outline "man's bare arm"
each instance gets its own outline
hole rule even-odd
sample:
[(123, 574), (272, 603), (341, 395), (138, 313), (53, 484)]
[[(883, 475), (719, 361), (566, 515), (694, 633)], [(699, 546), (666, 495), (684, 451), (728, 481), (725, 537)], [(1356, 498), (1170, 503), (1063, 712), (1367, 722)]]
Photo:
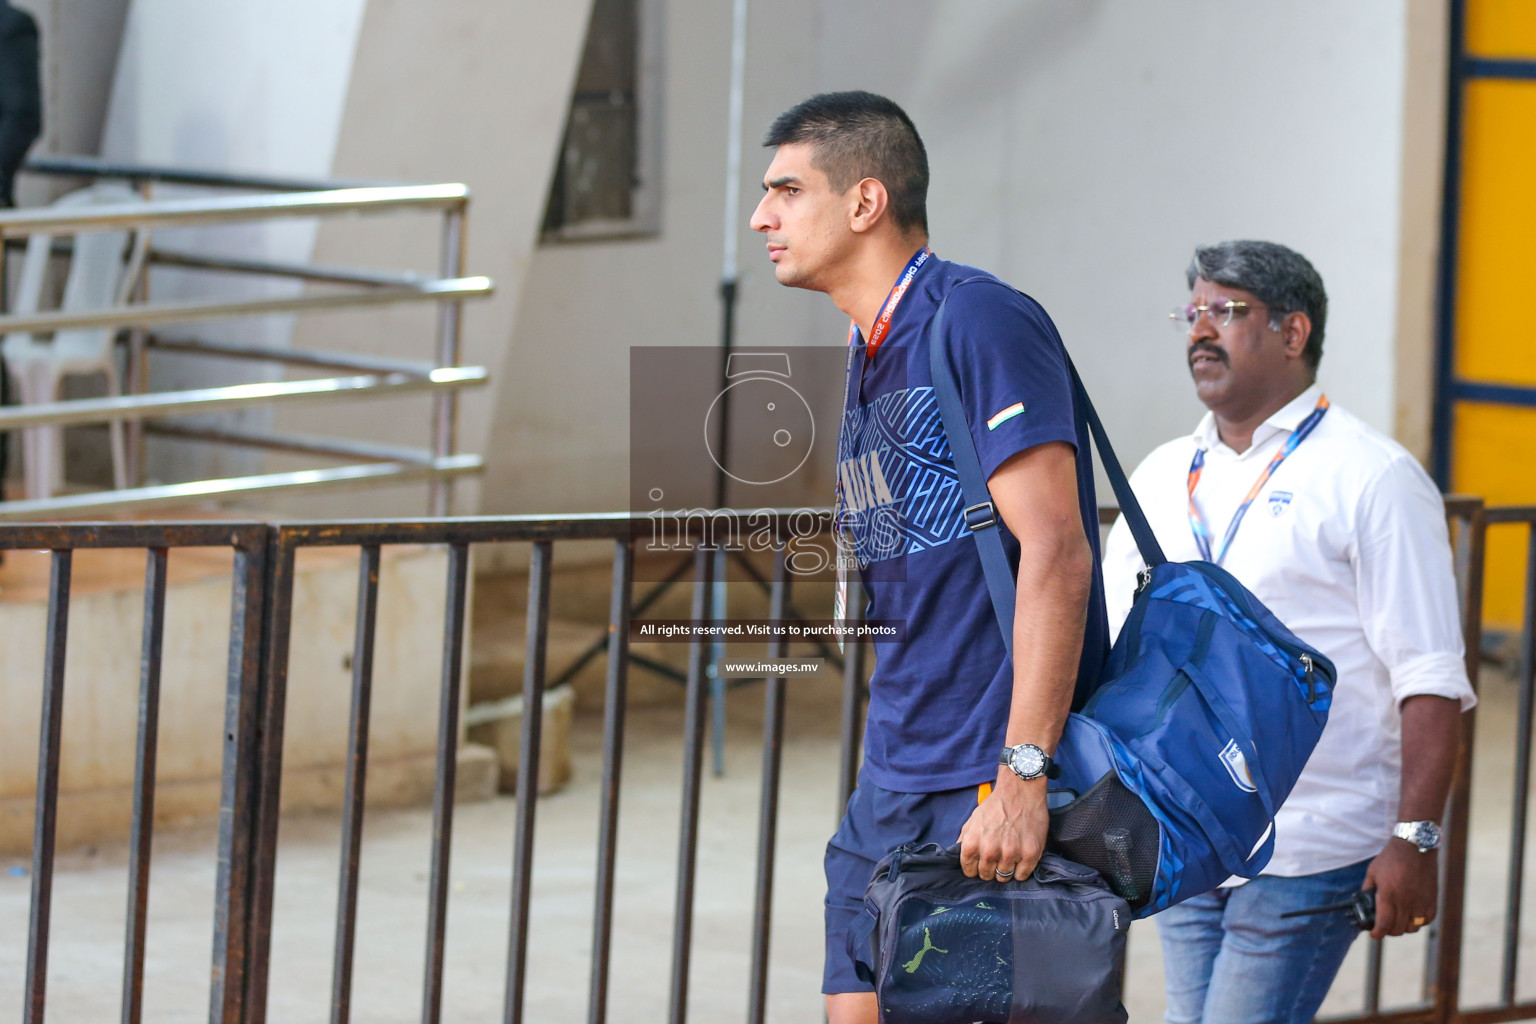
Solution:
[[(1013, 634), (1013, 691), (1006, 733), (1006, 744), (1032, 743), (1053, 754), (1070, 708), (1081, 653), (1088, 598), (1095, 566), (1079, 510), (1075, 450), (1064, 442), (1051, 442), (1014, 455), (993, 473), (988, 485), (1000, 516), (1021, 544)], [(977, 808), (962, 831), (962, 865), (967, 874), (991, 879), (999, 865), (1021, 877), (1032, 871), (1044, 848), (1048, 821), (1045, 779), (1024, 782), (1006, 767), (1000, 767), (993, 794)]]
[[(1402, 763), (1398, 821), (1439, 820), (1446, 806), (1460, 739), (1460, 701), (1433, 695), (1418, 695), (1407, 698), (1401, 705)], [(1381, 853), (1372, 861), (1364, 885), (1377, 890), (1377, 915), (1373, 938), (1415, 931), (1435, 918), (1439, 861), (1436, 853), (1421, 853), (1407, 841), (1390, 838)]]

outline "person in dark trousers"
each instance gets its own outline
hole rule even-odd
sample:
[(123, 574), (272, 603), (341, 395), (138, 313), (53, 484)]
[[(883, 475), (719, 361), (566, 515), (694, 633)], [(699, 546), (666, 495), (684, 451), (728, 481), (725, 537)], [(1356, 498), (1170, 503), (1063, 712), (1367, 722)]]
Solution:
[(0, 207), (12, 208), (14, 178), (31, 146), (41, 133), (42, 111), (39, 71), (39, 44), (37, 27), (32, 17), (4, 0), (0, 0)]
[[(1107, 621), (1095, 567), (1097, 519), (1086, 440), (1078, 436), (1064, 351), (1050, 317), (1037, 303), (983, 271), (941, 259), (927, 247), (927, 159), (913, 122), (894, 102), (866, 92), (819, 94), (779, 116), (764, 141), (775, 150), (751, 226), (762, 234), (779, 284), (823, 292), (850, 318), (848, 374), (838, 448), (837, 518), (870, 596), (868, 618), (905, 622), (905, 642), (877, 642), (859, 781), (826, 853), (826, 954), (823, 987), (831, 1024), (872, 1024), (880, 1018), (871, 984), (857, 976), (852, 955), (866, 886), (878, 861), (902, 842), (961, 844), (963, 870), (984, 880), (1030, 874), (1044, 849), (1047, 822), (1046, 777), (1076, 688), (1096, 686), (1106, 652)], [(940, 417), (930, 369), (930, 345), (941, 345), (951, 364), (1009, 557), (1018, 568), (1013, 660), (1006, 653), (963, 509), (965, 501)], [(933, 339), (929, 328), (944, 301), (944, 338)]]
[[(0, 208), (12, 208), (14, 178), (31, 146), (40, 134), (42, 122), (38, 32), (35, 22), (30, 15), (13, 7), (7, 0), (0, 0)], [(0, 500), (3, 500), (4, 479), (8, 465), (8, 437), (0, 432)], [(0, 361), (0, 406), (9, 402), (8, 377)]]

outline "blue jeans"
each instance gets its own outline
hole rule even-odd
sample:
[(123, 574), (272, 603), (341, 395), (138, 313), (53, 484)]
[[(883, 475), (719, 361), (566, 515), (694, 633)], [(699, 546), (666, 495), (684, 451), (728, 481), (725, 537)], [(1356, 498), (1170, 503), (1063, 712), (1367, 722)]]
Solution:
[(1280, 913), (1340, 902), (1362, 886), (1369, 860), (1341, 868), (1302, 877), (1261, 876), (1241, 886), (1211, 892), (1176, 905), (1156, 916), (1163, 949), (1168, 1024), (1308, 1024), (1318, 1010), (1354, 938), (1359, 934), (1348, 914), (1328, 914), (1280, 920)]

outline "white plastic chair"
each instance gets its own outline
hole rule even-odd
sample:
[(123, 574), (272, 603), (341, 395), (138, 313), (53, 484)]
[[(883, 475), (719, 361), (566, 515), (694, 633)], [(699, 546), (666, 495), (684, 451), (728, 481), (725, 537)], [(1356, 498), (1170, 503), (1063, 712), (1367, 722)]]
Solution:
[[(66, 376), (105, 374), (109, 396), (122, 394), (113, 343), (115, 327), (58, 330), (49, 340), (28, 332), (6, 334), (0, 349), (20, 405), (57, 402)], [(129, 230), (76, 234), (60, 308), (65, 312), (90, 312), (126, 302), (139, 269), (148, 233), (142, 233), (131, 260), (128, 253)], [(62, 483), (61, 435), (59, 426), (34, 426), (22, 430), (25, 486), (28, 499), (49, 498)], [(33, 235), (29, 239), (12, 306), (15, 314), (37, 313), (52, 243), (51, 235)], [(103, 204), (132, 204), (143, 200), (124, 184), (99, 183), (60, 197), (54, 205), (60, 207)], [(115, 487), (122, 489), (128, 485), (127, 454), (122, 421), (109, 421)]]

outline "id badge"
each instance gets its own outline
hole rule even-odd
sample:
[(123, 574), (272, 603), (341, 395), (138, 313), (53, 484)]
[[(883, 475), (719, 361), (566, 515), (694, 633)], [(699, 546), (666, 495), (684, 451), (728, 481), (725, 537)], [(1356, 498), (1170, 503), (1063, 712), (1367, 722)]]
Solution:
[(836, 590), (834, 598), (834, 621), (838, 627), (837, 636), (837, 643), (840, 654), (844, 652), (844, 642), (842, 628), (847, 620), (847, 572), (839, 558)]
[(837, 584), (834, 596), (834, 620), (837, 627), (837, 641), (840, 653), (844, 652), (844, 628), (849, 620), (848, 609), (850, 577), (856, 562), (856, 552), (853, 539), (846, 528), (834, 528)]

